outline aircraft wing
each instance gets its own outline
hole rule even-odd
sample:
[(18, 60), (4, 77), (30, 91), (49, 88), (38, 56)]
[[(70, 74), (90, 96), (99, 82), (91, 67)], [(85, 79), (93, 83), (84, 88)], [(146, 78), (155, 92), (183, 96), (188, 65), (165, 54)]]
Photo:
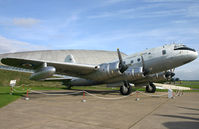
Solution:
[(31, 73), (35, 72), (33, 70), (20, 68), (15, 67), (11, 66), (0, 65), (0, 69), (4, 70), (15, 71), (20, 72)]
[(16, 58), (12, 58), (8, 57), (10, 58), (2, 58), (1, 61), (3, 64), (20, 68), (35, 70), (42, 67), (45, 62), (47, 65), (48, 66), (52, 66), (56, 68), (56, 74), (59, 74), (73, 76), (81, 77), (82, 76), (90, 73), (94, 71), (95, 71), (95, 66), (91, 65), (81, 64), (72, 63), (62, 62), (55, 62), (51, 61), (35, 60), (28, 59)]

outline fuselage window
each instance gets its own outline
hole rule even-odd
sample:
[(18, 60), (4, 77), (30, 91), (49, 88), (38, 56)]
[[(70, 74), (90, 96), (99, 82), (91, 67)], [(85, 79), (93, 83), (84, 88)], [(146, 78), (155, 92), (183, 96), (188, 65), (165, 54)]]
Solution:
[(162, 55), (165, 55), (166, 54), (166, 50), (162, 50)]
[(140, 58), (138, 58), (137, 61), (140, 62)]
[(135, 63), (133, 62), (135, 61), (131, 60), (131, 64)]

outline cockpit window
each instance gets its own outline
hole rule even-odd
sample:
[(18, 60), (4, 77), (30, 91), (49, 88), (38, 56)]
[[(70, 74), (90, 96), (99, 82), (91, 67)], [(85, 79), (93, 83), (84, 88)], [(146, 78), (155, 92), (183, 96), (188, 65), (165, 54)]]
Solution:
[(179, 45), (181, 46), (176, 46), (175, 45), (174, 50), (188, 50), (196, 52), (195, 49), (190, 48), (184, 45)]

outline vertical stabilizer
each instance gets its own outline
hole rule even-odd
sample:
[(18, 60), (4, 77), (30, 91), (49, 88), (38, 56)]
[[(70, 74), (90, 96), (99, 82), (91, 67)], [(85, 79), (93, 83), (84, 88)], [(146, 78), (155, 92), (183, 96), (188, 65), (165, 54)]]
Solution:
[(75, 59), (74, 59), (73, 55), (69, 54), (71, 55), (67, 55), (64, 62), (72, 63), (76, 63)]

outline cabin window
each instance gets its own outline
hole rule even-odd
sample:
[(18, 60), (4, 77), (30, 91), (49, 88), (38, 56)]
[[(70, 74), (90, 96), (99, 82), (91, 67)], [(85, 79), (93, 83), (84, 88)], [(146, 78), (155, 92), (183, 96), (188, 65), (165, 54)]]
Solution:
[(131, 64), (135, 63), (134, 62), (134, 60), (131, 60)]
[(140, 62), (140, 58), (138, 58), (137, 61)]
[(162, 50), (162, 55), (165, 55), (166, 54), (166, 50)]

